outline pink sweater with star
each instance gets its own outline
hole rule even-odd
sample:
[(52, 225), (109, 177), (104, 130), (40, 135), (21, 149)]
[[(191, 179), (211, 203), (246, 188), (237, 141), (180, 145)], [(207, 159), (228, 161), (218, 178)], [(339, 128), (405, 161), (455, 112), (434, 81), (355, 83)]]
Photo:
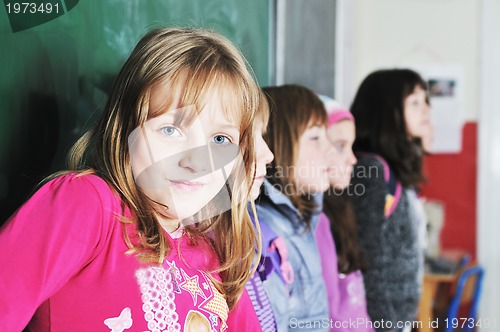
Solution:
[[(46, 184), (13, 215), (0, 231), (0, 322), (4, 331), (20, 331), (28, 324), (29, 331), (225, 331), (260, 331), (259, 322), (246, 291), (234, 309), (230, 313), (225, 300), (206, 274), (218, 267), (218, 260), (212, 247), (205, 241), (200, 241), (194, 246), (181, 231), (168, 235), (173, 249), (162, 266), (141, 264), (134, 256), (126, 254), (127, 248), (123, 238), (123, 225), (118, 218), (123, 215), (120, 200), (103, 180), (93, 175), (77, 176), (70, 174), (55, 179)], [(124, 215), (131, 214), (126, 209)]]

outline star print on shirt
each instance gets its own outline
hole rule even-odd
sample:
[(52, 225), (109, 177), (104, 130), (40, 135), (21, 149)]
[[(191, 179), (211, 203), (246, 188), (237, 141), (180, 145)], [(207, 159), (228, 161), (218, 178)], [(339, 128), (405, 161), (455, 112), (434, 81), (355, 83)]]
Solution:
[[(226, 322), (228, 318), (228, 314), (229, 310), (226, 302), (222, 294), (218, 291), (213, 283), (208, 278), (207, 281), (211, 290), (211, 295), (206, 298), (201, 304), (200, 302), (199, 308), (210, 314), (212, 316), (214, 312), (221, 320), (221, 324), (220, 331), (224, 331), (228, 328)], [(212, 326), (217, 326), (219, 320), (215, 320), (211, 317)]]
[(202, 297), (204, 299), (206, 298), (202, 290), (200, 289), (198, 281), (198, 276), (190, 277), (181, 269), (182, 274), (184, 278), (183, 282), (179, 284), (179, 287), (188, 292), (191, 296), (193, 300), (193, 304), (196, 305), (197, 303), (198, 295)]

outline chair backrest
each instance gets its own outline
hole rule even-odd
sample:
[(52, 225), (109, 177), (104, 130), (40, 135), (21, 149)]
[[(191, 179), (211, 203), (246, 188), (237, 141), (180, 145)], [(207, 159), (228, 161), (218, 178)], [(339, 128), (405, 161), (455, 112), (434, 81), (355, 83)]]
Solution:
[[(462, 327), (464, 331), (473, 331), (477, 316), (477, 308), (481, 294), (482, 284), (484, 273), (483, 267), (479, 265), (475, 265), (464, 269), (457, 281), (455, 291), (448, 310), (448, 325), (445, 330), (447, 332), (453, 331), (455, 326)], [(469, 319), (467, 322), (459, 321), (459, 324), (454, 324), (453, 319), (458, 319), (458, 312), (460, 305), (466, 303), (470, 303), (470, 309), (467, 318)], [(474, 324), (469, 324), (470, 321)]]

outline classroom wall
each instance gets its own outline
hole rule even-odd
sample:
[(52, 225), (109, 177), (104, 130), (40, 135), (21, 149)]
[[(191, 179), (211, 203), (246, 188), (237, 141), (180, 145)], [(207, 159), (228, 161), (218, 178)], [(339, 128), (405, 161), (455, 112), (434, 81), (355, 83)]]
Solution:
[(422, 189), (422, 195), (437, 202), (444, 205), (445, 220), (440, 232), (440, 239), (441, 249), (448, 250), (456, 250), (466, 252), (476, 259), (477, 251), (477, 207), (477, 158), (478, 152), (477, 143), (478, 131), (476, 122), (467, 122), (464, 126), (462, 132), (462, 149), (459, 153), (449, 154), (437, 154), (425, 157), (424, 166), (427, 182)]
[[(480, 100), (478, 149), (479, 155), (478, 166), (479, 174), (478, 197), (478, 259), (486, 266), (486, 277), (484, 281), (480, 312), (483, 317), (497, 318), (500, 306), (500, 287), (498, 283), (500, 279), (500, 243), (499, 239), (500, 229), (500, 170), (498, 166), (500, 162), (500, 134), (499, 130), (500, 126), (500, 95), (497, 90), (500, 85), (500, 44), (497, 39), (500, 34), (500, 2), (496, 0), (481, 0), (481, 41)], [(496, 320), (494, 329), (499, 329)]]
[(249, 61), (261, 85), (267, 85), (269, 74), (269, 33), (270, 3), (266, 0), (249, 1), (245, 0), (164, 0), (90, 1), (67, 0), (58, 2), (65, 13), (44, 24), (18, 31), (20, 16), (7, 15), (7, 6), (0, 6), (0, 134), (0, 225), (26, 197), (37, 182), (51, 172), (64, 167), (64, 159), (68, 146), (92, 124), (104, 102), (117, 71), (142, 35), (152, 27), (169, 25), (186, 26), (200, 26), (215, 30), (231, 39), (242, 51)]
[(357, 0), (354, 3), (354, 39), (353, 43), (355, 60), (354, 67), (354, 84), (356, 88), (364, 77), (373, 70), (385, 67), (401, 66), (411, 63), (436, 64), (457, 64), (463, 68), (465, 77), (464, 112), (464, 120), (473, 121), (477, 119), (479, 101), (478, 97), (479, 67), (479, 43), (480, 1), (457, 0)]
[(317, 93), (329, 96), (333, 96), (336, 72), (335, 71), (335, 36), (336, 16), (336, 0), (277, 0), (276, 25), (277, 25), (276, 42), (276, 85), (288, 84), (301, 84), (311, 89)]

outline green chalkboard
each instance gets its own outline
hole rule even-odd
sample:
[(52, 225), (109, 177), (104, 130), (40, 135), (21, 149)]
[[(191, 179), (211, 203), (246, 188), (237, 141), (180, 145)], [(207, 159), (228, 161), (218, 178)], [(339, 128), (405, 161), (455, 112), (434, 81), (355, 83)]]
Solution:
[[(142, 35), (151, 28), (162, 26), (192, 26), (209, 28), (226, 36), (238, 46), (250, 63), (260, 85), (269, 85), (269, 0), (85, 0), (31, 1), (43, 10), (49, 1), (53, 5), (50, 17), (40, 11), (33, 13), (13, 13), (15, 1), (4, 0), (4, 5), (0, 12), (0, 223), (24, 200), (36, 181), (53, 171), (64, 167), (64, 158), (68, 147), (92, 121), (106, 97), (107, 92), (117, 71)], [(55, 7), (60, 12), (54, 13)]]

